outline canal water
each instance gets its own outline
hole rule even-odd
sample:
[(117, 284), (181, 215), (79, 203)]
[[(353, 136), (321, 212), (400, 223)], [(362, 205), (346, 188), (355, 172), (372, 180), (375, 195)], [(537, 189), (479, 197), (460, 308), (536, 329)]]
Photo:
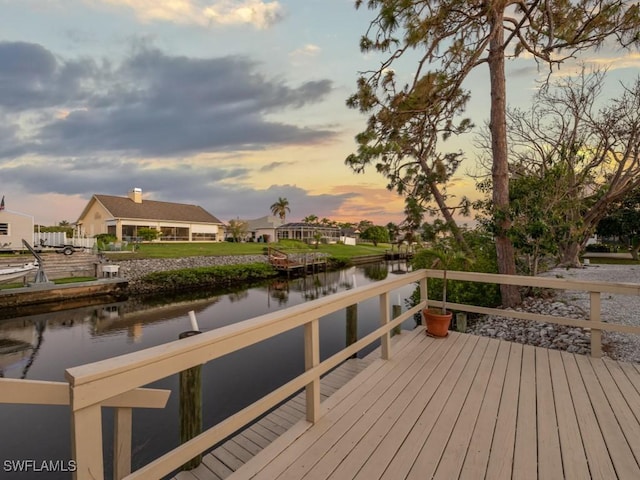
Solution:
[[(0, 375), (9, 378), (23, 378), (35, 380), (64, 381), (64, 371), (68, 368), (124, 354), (176, 340), (181, 332), (190, 330), (188, 311), (194, 310), (200, 327), (204, 332), (335, 293), (406, 273), (406, 265), (395, 262), (371, 264), (289, 280), (279, 278), (251, 288), (224, 292), (201, 290), (184, 295), (130, 300), (2, 319), (0, 314)], [(214, 425), (302, 373), (304, 364), (303, 332), (301, 328), (205, 364), (202, 371), (204, 429)], [(70, 425), (69, 406), (0, 405), (0, 479), (68, 479), (72, 474), (63, 472), (21, 473), (11, 472), (10, 461), (23, 460), (67, 462), (70, 458)], [(178, 376), (174, 375), (147, 386), (173, 390), (165, 409), (135, 409), (133, 419), (133, 469), (138, 468), (179, 445), (178, 400), (177, 396)], [(346, 312), (342, 311), (322, 318), (320, 324), (321, 359), (326, 358), (344, 348), (346, 340)], [(358, 303), (358, 339), (374, 330), (378, 321), (378, 298)], [(111, 478), (113, 419), (112, 408), (103, 408), (103, 432), (107, 478)], [(391, 304), (402, 304), (403, 312), (414, 287), (410, 285), (390, 293)], [(402, 328), (410, 329), (415, 326), (414, 320), (407, 320)], [(56, 304), (51, 310), (62, 308)]]

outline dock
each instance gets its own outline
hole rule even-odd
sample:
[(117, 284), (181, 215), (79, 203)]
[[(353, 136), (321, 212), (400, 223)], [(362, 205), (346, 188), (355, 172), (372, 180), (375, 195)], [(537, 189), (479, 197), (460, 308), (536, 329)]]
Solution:
[(0, 290), (0, 308), (3, 312), (3, 316), (25, 315), (29, 310), (23, 307), (30, 307), (67, 300), (71, 300), (70, 306), (79, 299), (95, 299), (99, 297), (106, 298), (121, 299), (127, 296), (126, 289), (128, 280), (120, 278), (106, 278), (91, 281), (62, 284), (36, 284), (29, 286), (4, 290)]
[(385, 253), (385, 260), (409, 260), (414, 257), (414, 253), (411, 251), (391, 251), (387, 250)]
[(304, 274), (308, 272), (313, 272), (321, 270), (326, 270), (328, 263), (327, 256), (318, 253), (300, 252), (287, 252), (269, 247), (268, 252), (269, 263), (277, 270), (289, 273), (300, 273)]
[(403, 341), (394, 348), (394, 360), (387, 362), (377, 360), (323, 403), (324, 417), (314, 425), (302, 419), (229, 476), (208, 476), (206, 465), (190, 473), (180, 473), (176, 479), (333, 479), (365, 479), (540, 478), (569, 478), (640, 479), (640, 366), (452, 332), (446, 339), (429, 339), (421, 328), (403, 335)]

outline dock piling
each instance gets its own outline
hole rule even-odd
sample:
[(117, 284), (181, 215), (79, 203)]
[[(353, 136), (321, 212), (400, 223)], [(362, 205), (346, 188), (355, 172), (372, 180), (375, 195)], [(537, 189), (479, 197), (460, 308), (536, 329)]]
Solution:
[[(358, 340), (357, 335), (358, 311), (358, 304), (354, 304), (346, 307), (346, 346), (350, 346)], [(357, 354), (353, 354), (351, 358), (357, 358)]]
[[(398, 317), (402, 312), (402, 307), (400, 303), (396, 305), (392, 305), (392, 318), (394, 319)], [(397, 325), (399, 326), (394, 327), (391, 332), (392, 336), (397, 335), (401, 333), (401, 325)]]
[[(179, 377), (179, 386), (180, 384), (179, 399), (180, 437), (181, 444), (186, 442), (203, 432), (202, 431), (202, 407), (201, 366), (199, 365), (180, 372)], [(200, 465), (202, 458), (202, 453), (193, 458), (182, 466), (180, 470), (192, 470)], [(178, 337), (181, 339), (202, 333), (200, 331), (192, 330), (181, 333)]]

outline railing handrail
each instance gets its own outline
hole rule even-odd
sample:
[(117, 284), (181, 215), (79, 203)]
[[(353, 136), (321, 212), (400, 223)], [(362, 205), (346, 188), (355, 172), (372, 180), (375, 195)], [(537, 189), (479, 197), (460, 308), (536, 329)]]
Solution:
[[(69, 384), (65, 382), (60, 382), (22, 379), (0, 378), (0, 404), (62, 405), (71, 405)], [(101, 404), (106, 407), (127, 408), (164, 408), (171, 393), (171, 390), (143, 388), (137, 388), (104, 400)]]
[[(516, 275), (508, 275), (489, 273), (469, 272), (450, 270), (446, 272), (448, 280), (455, 280), (523, 286), (549, 288), (567, 290), (574, 290), (631, 295), (640, 295), (640, 284), (634, 283), (612, 282), (604, 282), (584, 280), (578, 280), (559, 278), (522, 276)], [(438, 270), (429, 269), (425, 271), (429, 278), (443, 278), (443, 270)]]

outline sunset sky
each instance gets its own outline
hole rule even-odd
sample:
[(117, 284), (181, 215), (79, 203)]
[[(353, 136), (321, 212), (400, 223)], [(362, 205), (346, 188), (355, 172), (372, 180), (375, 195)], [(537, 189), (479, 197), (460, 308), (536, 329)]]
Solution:
[[(343, 164), (347, 155), (355, 151), (354, 135), (365, 127), (366, 117), (345, 107), (345, 99), (354, 92), (358, 72), (377, 67), (381, 58), (360, 53), (358, 44), (374, 13), (365, 9), (356, 11), (351, 0), (0, 0), (0, 196), (5, 195), (6, 208), (35, 216), (36, 223), (48, 225), (64, 220), (74, 222), (93, 193), (124, 196), (133, 186), (143, 189), (143, 198), (199, 204), (225, 222), (233, 218), (254, 218), (269, 214), (269, 206), (282, 196), (290, 201), (289, 221), (298, 221), (310, 214), (342, 221), (367, 219), (379, 224), (402, 221), (403, 200), (385, 189), (385, 180), (373, 171), (358, 176)], [(524, 106), (530, 101), (535, 81), (541, 74), (533, 61), (523, 59), (508, 63), (509, 104)], [(631, 82), (639, 73), (640, 55), (603, 49), (588, 61), (611, 69), (608, 80), (613, 90), (620, 80)], [(483, 125), (488, 113), (489, 92), (486, 69), (478, 69), (468, 81), (473, 87), (468, 113), (477, 125)], [(468, 155), (456, 183), (456, 192), (474, 195), (473, 181), (463, 174), (476, 168), (471, 136), (455, 140)], [(400, 79), (410, 73), (398, 71)], [(561, 74), (572, 72), (570, 65)]]

